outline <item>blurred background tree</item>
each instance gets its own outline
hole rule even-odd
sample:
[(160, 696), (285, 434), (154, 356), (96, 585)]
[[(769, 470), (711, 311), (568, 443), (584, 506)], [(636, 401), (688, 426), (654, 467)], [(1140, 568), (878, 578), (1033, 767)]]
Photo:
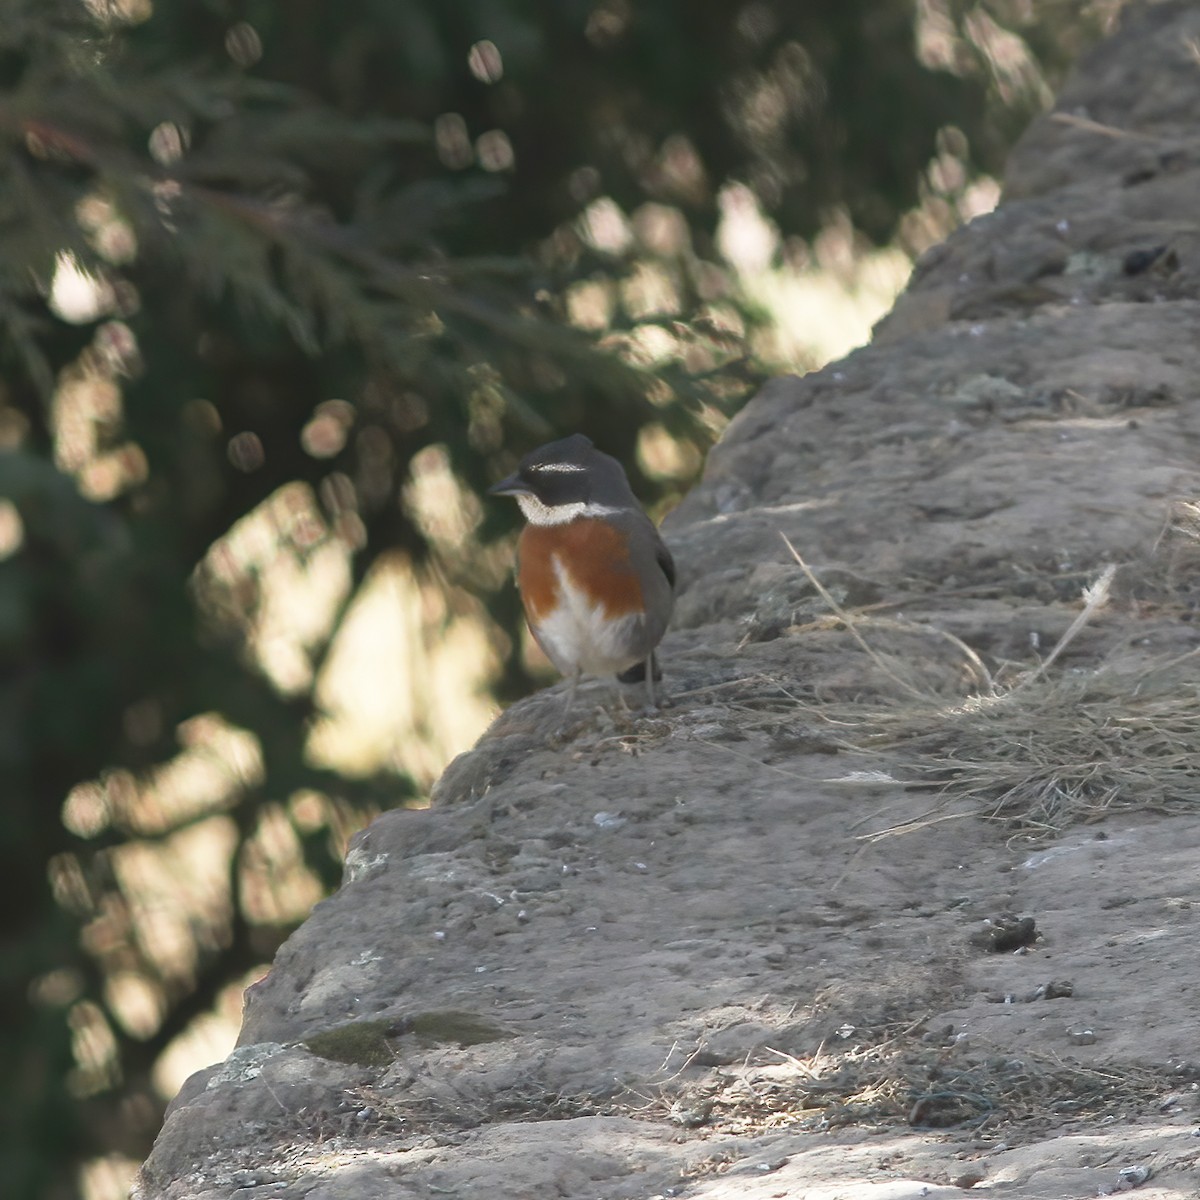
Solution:
[(119, 1196), (183, 1074), (226, 1051), (242, 987), (318, 897), (336, 883), (344, 840), (382, 807), (416, 800), (450, 754), (470, 742), (499, 697), (529, 688), (531, 667), (508, 577), (512, 510), (476, 499), (529, 446), (578, 429), (631, 465), (640, 493), (661, 506), (693, 478), (704, 451), (757, 380), (782, 368), (805, 369), (852, 345), (902, 282), (913, 255), (995, 200), (994, 176), (1015, 134), (1048, 99), (1068, 60), (1112, 18), (1119, 0), (559, 0), (0, 0), (0, 772), (0, 883), (7, 913), (0, 946), (0, 1175), (10, 1196)]

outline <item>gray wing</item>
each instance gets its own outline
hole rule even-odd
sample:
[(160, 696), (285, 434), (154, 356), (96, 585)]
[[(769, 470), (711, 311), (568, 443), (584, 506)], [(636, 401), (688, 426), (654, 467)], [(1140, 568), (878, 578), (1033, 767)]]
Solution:
[(642, 586), (646, 615), (644, 630), (646, 655), (650, 653), (665, 634), (673, 609), (676, 574), (673, 557), (650, 518), (644, 512), (638, 511), (629, 514), (631, 557)]
[(654, 530), (657, 538), (656, 560), (667, 580), (673, 593), (676, 582), (675, 564), (672, 554), (659, 535), (657, 530)]

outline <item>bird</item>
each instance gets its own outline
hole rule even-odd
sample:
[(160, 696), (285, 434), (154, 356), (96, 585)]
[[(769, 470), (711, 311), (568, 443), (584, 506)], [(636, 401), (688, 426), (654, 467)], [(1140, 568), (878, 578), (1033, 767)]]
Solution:
[(599, 450), (584, 434), (575, 434), (533, 449), (520, 460), (517, 470), (488, 489), (490, 495), (515, 497), (526, 521), (517, 547), (517, 582), (529, 627), (540, 648), (569, 683), (564, 715), (569, 712), (581, 674), (614, 677), (624, 683), (645, 682), (650, 709), (656, 708), (655, 681), (662, 678), (654, 652), (665, 633), (674, 607), (675, 563), (653, 522), (638, 503), (620, 462)]

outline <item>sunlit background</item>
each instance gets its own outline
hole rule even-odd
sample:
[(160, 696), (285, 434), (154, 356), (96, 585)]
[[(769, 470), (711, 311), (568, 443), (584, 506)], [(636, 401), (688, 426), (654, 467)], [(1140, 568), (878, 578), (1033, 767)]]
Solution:
[[(554, 354), (527, 346), (517, 374), (482, 357), (454, 377), (463, 408), (443, 421), (436, 401), (385, 360), (396, 329), (368, 327), (346, 280), (321, 277), (254, 321), (278, 321), (304, 353), (324, 353), (324, 336), (370, 360), (355, 388), (324, 394), (315, 382), (294, 422), (306, 477), (283, 479), (193, 550), (185, 590), (201, 646), (221, 647), (277, 699), (297, 738), (291, 751), (225, 707), (173, 716), (168, 692), (121, 704), (119, 754), (60, 796), (64, 846), (47, 864), (56, 906), (77, 923), (84, 957), (35, 971), (27, 996), (38, 1012), (64, 1015), (71, 1037), (67, 1089), (92, 1127), (78, 1184), (87, 1200), (124, 1197), (164, 1104), (192, 1072), (227, 1055), (239, 1030), (242, 990), (265, 970), (277, 945), (326, 891), (347, 839), (383, 806), (421, 805), (448, 759), (469, 747), (498, 712), (497, 692), (550, 676), (509, 602), (512, 531), (478, 494), (485, 476), (577, 415), (602, 433), (601, 390), (577, 400), (555, 400), (570, 372)], [(687, 128), (616, 148), (646, 186), (635, 204), (628, 181), (610, 191), (583, 148), (564, 183), (561, 219), (524, 243), (535, 270), (534, 305), (640, 374), (645, 393), (628, 447), (645, 494), (659, 516), (698, 473), (704, 450), (760, 379), (814, 369), (866, 342), (922, 251), (999, 201), (999, 184), (986, 170), (1027, 114), (1048, 103), (1066, 51), (1046, 52), (1048, 35), (1072, 49), (1110, 22), (1119, 4), (1056, 4), (1048, 28), (1032, 3), (914, 2), (839, 6), (902, 22), (914, 69), (973, 84), (993, 146), (987, 156), (957, 123), (939, 124), (901, 210), (862, 231), (870, 205), (847, 184), (845, 201), (822, 200), (806, 231), (784, 201), (805, 186), (782, 152), (796, 121), (834, 89), (814, 48), (786, 36), (775, 4), (729, 6), (746, 45), (765, 49), (722, 83), (725, 115), (753, 150), (739, 176), (719, 177)], [(221, 184), (186, 171), (204, 121), (165, 101), (162, 118), (145, 124), (143, 153), (158, 169), (133, 202), (94, 152), (71, 142), (60, 113), (19, 126), (17, 140), (39, 169), (83, 161), (97, 170), (70, 203), (75, 230), (54, 253), (39, 292), (48, 314), (72, 335), (26, 367), (44, 382), (44, 426), (18, 390), (0, 392), (0, 450), (47, 454), (82, 498), (126, 523), (110, 532), (127, 554), (144, 546), (139, 517), (165, 502), (155, 488), (166, 434), (147, 414), (144, 381), (160, 379), (154, 321), (171, 294), (138, 282), (161, 234), (185, 242), (199, 226), (183, 209), (190, 187), (205, 201)], [(258, 479), (279, 451), (246, 415), (271, 407), (266, 384), (238, 382), (251, 398), (240, 409), (182, 376), (169, 402), (189, 493), (179, 503), (219, 514), (223, 480)], [(478, 111), (426, 113), (436, 168), (457, 178), (521, 180), (523, 138), (499, 124), (481, 128)], [(518, 126), (505, 33), (529, 76), (530, 27), (515, 18), (489, 38), (443, 37), (438, 48)], [(233, 6), (218, 47), (235, 69), (250, 73), (286, 34), (252, 4)], [(650, 4), (599, 0), (579, 34), (584, 51), (618, 49)], [(31, 552), (26, 494), (0, 500), (0, 563), (20, 567)], [(86, 0), (112, 37), (153, 26), (153, 0)], [(191, 338), (212, 379), (237, 357), (213, 323)], [(420, 318), (405, 314), (405, 337), (423, 345), (442, 336), (446, 318), (434, 301)], [(258, 260), (246, 260), (229, 285), (200, 281), (216, 303), (253, 289)], [(832, 157), (886, 153), (860, 128)], [(388, 512), (402, 512), (410, 534), (377, 548)], [(523, 415), (522, 375), (551, 398)], [(353, 113), (369, 111), (347, 76), (339, 82)], [(380, 254), (406, 257), (404, 238), (382, 237)], [(233, 975), (205, 969), (235, 948)], [(273, 758), (298, 760), (296, 786)], [(259, 218), (240, 192), (226, 203)], [(159, 1044), (150, 1061), (138, 1060), (137, 1045)], [(446, 250), (434, 271), (453, 281)], [(301, 329), (306, 304), (321, 315)], [(289, 203), (270, 181), (270, 203)]]

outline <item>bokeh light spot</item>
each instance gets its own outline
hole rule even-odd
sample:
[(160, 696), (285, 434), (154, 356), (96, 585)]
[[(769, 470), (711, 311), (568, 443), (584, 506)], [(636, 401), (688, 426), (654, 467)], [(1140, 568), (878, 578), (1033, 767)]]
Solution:
[(700, 466), (700, 453), (694, 445), (674, 438), (662, 424), (656, 423), (643, 427), (639, 435), (637, 449), (638, 462), (642, 469), (649, 477), (664, 480), (684, 480), (692, 477)]
[(250, 473), (260, 468), (265, 463), (265, 451), (261, 440), (257, 434), (251, 431), (243, 431), (231, 438), (227, 447), (228, 460), (237, 470)]
[(620, 39), (628, 27), (632, 18), (632, 7), (628, 0), (601, 0), (592, 11), (587, 20), (585, 28), (585, 35), (592, 44), (599, 48), (608, 48)]
[(24, 524), (14, 503), (7, 499), (0, 499), (0, 561), (10, 558), (21, 548), (24, 540)]
[(306, 453), (315, 458), (330, 458), (341, 452), (345, 445), (356, 415), (354, 406), (343, 400), (329, 400), (318, 405), (313, 416), (306, 424), (301, 432), (301, 444)]
[(474, 152), (465, 119), (459, 113), (445, 113), (436, 118), (434, 125), (434, 143), (440, 162), (449, 169), (461, 170), (471, 165), (474, 160)]
[(34, 980), (30, 988), (30, 1000), (35, 1005), (57, 1008), (65, 1008), (74, 1002), (81, 994), (85, 986), (82, 972), (75, 968), (61, 967), (50, 971)]
[(73, 253), (66, 251), (58, 253), (48, 303), (52, 311), (63, 320), (73, 324), (85, 324), (90, 323), (111, 310), (114, 298), (111, 286), (108, 282), (82, 266)]
[(108, 827), (110, 810), (105, 789), (98, 783), (94, 781), (78, 785), (70, 791), (64, 804), (62, 816), (63, 825), (71, 833), (82, 838), (95, 837)]
[(480, 165), (489, 172), (498, 172), (512, 169), (515, 164), (515, 156), (511, 142), (506, 133), (501, 130), (495, 129), (486, 132), (479, 137), (476, 144), (476, 150)]
[(581, 233), (585, 241), (596, 250), (616, 255), (625, 252), (632, 240), (632, 233), (625, 215), (615, 200), (605, 195), (590, 204), (580, 219)]
[(157, 125), (150, 135), (148, 144), (151, 155), (160, 165), (168, 165), (177, 161), (181, 158), (187, 145), (188, 139), (186, 131), (174, 122), (166, 121)]
[(227, 32), (225, 42), (225, 49), (232, 61), (240, 67), (247, 68), (257, 63), (262, 56), (263, 50), (261, 39), (255, 28), (246, 21), (235, 23)]
[(503, 66), (502, 57), (497, 46), (489, 40), (481, 40), (471, 46), (468, 56), (468, 66), (473, 76), (484, 83), (493, 84), (499, 81), (503, 76)]

